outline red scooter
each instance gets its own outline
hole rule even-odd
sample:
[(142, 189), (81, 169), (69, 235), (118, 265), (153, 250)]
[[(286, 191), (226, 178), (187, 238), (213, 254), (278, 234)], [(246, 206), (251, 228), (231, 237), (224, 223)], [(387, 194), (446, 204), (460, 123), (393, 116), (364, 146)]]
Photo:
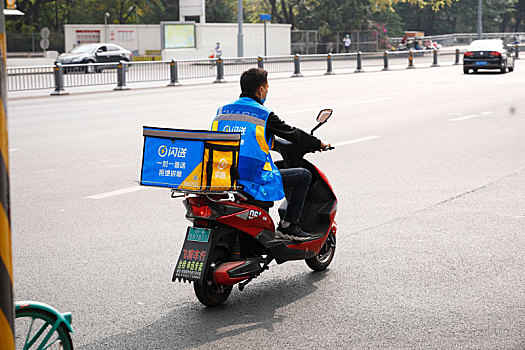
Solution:
[[(275, 225), (269, 214), (269, 210), (273, 203), (254, 200), (240, 190), (208, 193), (187, 191), (182, 195), (176, 190), (172, 190), (172, 197), (185, 197), (183, 202), (186, 208), (186, 218), (193, 223), (193, 227), (188, 227), (184, 244), (173, 275), (173, 281), (194, 281), (194, 291), (200, 302), (209, 307), (221, 305), (229, 296), (235, 284), (239, 284), (239, 290), (243, 290), (248, 283), (265, 271), (273, 260), (279, 264), (292, 260), (304, 260), (309, 267), (315, 271), (325, 270), (331, 262), (335, 254), (337, 226), (335, 222), (337, 207), (337, 200), (332, 187), (324, 173), (311, 163), (304, 159), (305, 152), (291, 143), (283, 140), (275, 140), (274, 149), (282, 155), (283, 160), (274, 162), (279, 169), (302, 167), (308, 169), (313, 175), (299, 224), (304, 231), (311, 233), (312, 237), (305, 241), (295, 241), (275, 238)], [(321, 111), (317, 118), (318, 124), (312, 132), (325, 123), (333, 112), (329, 109)], [(287, 204), (286, 199), (278, 210), (280, 217), (284, 216)]]

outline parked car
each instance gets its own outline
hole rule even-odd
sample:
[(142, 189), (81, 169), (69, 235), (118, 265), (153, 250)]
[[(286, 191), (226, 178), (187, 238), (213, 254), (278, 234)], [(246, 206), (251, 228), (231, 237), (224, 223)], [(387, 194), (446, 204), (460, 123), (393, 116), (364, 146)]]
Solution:
[[(83, 44), (75, 47), (68, 52), (59, 55), (57, 61), (63, 65), (74, 65), (94, 63), (115, 63), (121, 61), (131, 61), (132, 57), (132, 52), (115, 44), (99, 43), (97, 44)], [(88, 65), (83, 67), (69, 67), (63, 70), (64, 72), (71, 71), (83, 71), (87, 73), (99, 72), (106, 68), (115, 67), (112, 65)]]
[(471, 43), (464, 54), (463, 61), (463, 73), (468, 74), (471, 69), (476, 72), (480, 69), (498, 69), (504, 74), (507, 70), (511, 73), (514, 69), (515, 63), (515, 54), (512, 48), (508, 49), (506, 44), (502, 40), (496, 39), (492, 39), (488, 40), (476, 40)]

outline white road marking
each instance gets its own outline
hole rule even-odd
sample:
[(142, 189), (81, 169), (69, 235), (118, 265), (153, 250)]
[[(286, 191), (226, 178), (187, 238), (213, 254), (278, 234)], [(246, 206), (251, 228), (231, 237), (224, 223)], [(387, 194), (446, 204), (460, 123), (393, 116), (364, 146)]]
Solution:
[(37, 174), (42, 174), (47, 173), (54, 172), (57, 170), (51, 169), (46, 169), (48, 170), (42, 170), (34, 172)]
[(129, 193), (138, 191), (143, 190), (147, 187), (138, 186), (134, 186), (132, 187), (126, 188), (114, 191), (99, 194), (85, 197), (87, 199), (103, 199), (111, 197)]
[(460, 121), (474, 118), (478, 118), (484, 116), (492, 114), (492, 112), (483, 112), (479, 114), (472, 114), (463, 116), (450, 119), (448, 120), (453, 121)]
[[(364, 100), (351, 102), (339, 104), (328, 106), (331, 108), (343, 107), (348, 106), (363, 104), (370, 103), (386, 101), (391, 99), (391, 97), (382, 97), (384, 98), (380, 98)], [(322, 108), (316, 107), (311, 107), (313, 108), (309, 108), (300, 110), (294, 110), (287, 112), (283, 112), (282, 114), (284, 115), (301, 113), (313, 111), (318, 111)]]
[(13, 152), (21, 150), (17, 148), (12, 148), (8, 150), (10, 151), (8, 152)]
[(337, 143), (332, 145), (337, 148), (338, 147), (345, 146), (351, 144), (359, 143), (368, 141), (380, 138), (380, 136), (366, 136), (368, 137), (364, 137), (350, 140)]

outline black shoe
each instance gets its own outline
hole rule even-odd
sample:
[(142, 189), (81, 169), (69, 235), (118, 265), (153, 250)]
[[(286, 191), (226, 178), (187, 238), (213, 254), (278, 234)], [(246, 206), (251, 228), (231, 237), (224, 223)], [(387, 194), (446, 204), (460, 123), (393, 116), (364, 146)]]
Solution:
[(286, 239), (290, 240), (303, 241), (310, 239), (312, 235), (308, 233), (303, 231), (297, 224), (291, 223), (289, 227), (285, 228), (283, 228), (280, 223), (276, 231), (276, 237), (279, 238)]

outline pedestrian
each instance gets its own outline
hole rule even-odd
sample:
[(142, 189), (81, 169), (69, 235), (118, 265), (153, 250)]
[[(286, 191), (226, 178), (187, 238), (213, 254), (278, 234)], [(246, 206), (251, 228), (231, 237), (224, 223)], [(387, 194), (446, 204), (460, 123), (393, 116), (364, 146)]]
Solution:
[(216, 46), (213, 50), (213, 57), (216, 58), (220, 58), (222, 55), (222, 51), (221, 46), (219, 42), (218, 43), (217, 41)]
[(349, 34), (348, 33), (344, 36), (343, 41), (344, 45), (346, 54), (347, 53), (349, 53), (349, 51), (351, 44), (351, 38)]

